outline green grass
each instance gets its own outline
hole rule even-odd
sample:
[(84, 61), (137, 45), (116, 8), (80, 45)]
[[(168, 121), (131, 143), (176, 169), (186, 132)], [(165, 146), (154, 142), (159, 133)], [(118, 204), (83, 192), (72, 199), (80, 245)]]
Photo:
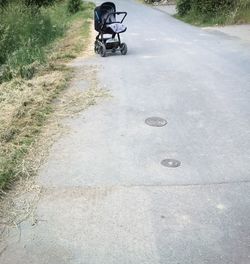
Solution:
[[(36, 12), (31, 8), (27, 7), (19, 2), (12, 2), (4, 8), (0, 8), (0, 67), (7, 64), (8, 69), (12, 71), (13, 75), (17, 75), (22, 67), (30, 64), (34, 62), (44, 63), (46, 59), (43, 48), (59, 36), (62, 36), (65, 29), (65, 16), (62, 16), (60, 21), (52, 18), (50, 14), (50, 9), (54, 9), (56, 13), (60, 11), (62, 5), (56, 5), (55, 7), (46, 9), (42, 8), (40, 12)], [(5, 81), (3, 77), (1, 81)]]
[(18, 1), (11, 2), (4, 8), (0, 8), (0, 82), (7, 81), (13, 76), (20, 75), (24, 67), (33, 63), (42, 64), (46, 62), (46, 56), (45, 47), (59, 37), (63, 36), (69, 25), (72, 21), (82, 16), (82, 18), (92, 17), (93, 4), (84, 2), (81, 7), (81, 11), (74, 15), (70, 15), (67, 9), (67, 1), (62, 1), (55, 5), (45, 8), (41, 8), (39, 12), (35, 12), (32, 8), (26, 6)]
[(184, 16), (177, 15), (179, 14), (174, 15), (175, 17), (187, 23), (197, 26), (206, 26), (219, 25), (232, 24), (229, 22), (230, 20), (227, 16), (223, 15), (221, 15), (213, 17), (204, 16), (194, 13), (189, 13), (190, 14), (188, 14)]

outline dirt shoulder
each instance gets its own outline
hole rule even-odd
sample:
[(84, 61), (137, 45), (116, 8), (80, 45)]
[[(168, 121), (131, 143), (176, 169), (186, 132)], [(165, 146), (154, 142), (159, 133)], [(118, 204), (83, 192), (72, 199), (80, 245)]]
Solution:
[(166, 13), (170, 15), (175, 15), (177, 13), (176, 9), (176, 5), (174, 4), (164, 4), (156, 6), (155, 7), (155, 8)]
[(212, 32), (215, 31), (223, 33), (229, 36), (238, 38), (246, 42), (250, 43), (250, 24), (246, 24), (244, 25), (235, 25), (221, 26), (209, 27), (205, 27), (203, 28), (204, 30)]

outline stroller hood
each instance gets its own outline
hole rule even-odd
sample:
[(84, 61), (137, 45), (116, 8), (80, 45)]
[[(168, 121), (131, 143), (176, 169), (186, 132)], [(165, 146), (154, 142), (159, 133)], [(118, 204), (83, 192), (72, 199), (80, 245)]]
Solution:
[(114, 3), (112, 2), (106, 2), (101, 5), (95, 8), (94, 13), (95, 30), (98, 31), (100, 30), (100, 27), (103, 20), (104, 15), (111, 12), (116, 12), (116, 7)]
[(116, 7), (114, 3), (112, 2), (105, 2), (100, 6), (101, 10), (105, 10), (110, 9), (113, 11), (111, 12), (116, 12)]

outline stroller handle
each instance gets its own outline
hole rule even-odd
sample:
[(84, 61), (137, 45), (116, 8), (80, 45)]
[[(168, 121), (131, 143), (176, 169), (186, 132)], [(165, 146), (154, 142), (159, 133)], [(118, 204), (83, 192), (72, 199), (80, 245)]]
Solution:
[[(104, 26), (111, 15), (124, 15), (121, 21), (120, 22), (120, 23), (124, 23), (123, 22), (127, 15), (127, 12), (111, 12), (113, 13), (109, 13), (104, 22)], [(118, 22), (113, 22), (113, 23), (117, 23)], [(112, 24), (112, 23), (108, 23), (111, 24)]]

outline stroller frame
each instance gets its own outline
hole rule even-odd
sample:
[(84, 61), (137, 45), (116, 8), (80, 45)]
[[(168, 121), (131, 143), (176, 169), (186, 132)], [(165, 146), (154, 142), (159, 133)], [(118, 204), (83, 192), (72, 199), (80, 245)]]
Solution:
[[(126, 28), (123, 32), (118, 33), (114, 33), (111, 29), (106, 26), (108, 25), (120, 23), (121, 25), (125, 19), (127, 15), (127, 12), (116, 12), (116, 8), (114, 3), (110, 2), (106, 2), (101, 5), (101, 6), (96, 8), (95, 11), (95, 28), (97, 32), (98, 30), (98, 36), (97, 34), (94, 46), (95, 53), (99, 54), (103, 57), (105, 57), (107, 53), (111, 51), (113, 53), (117, 52), (115, 51), (120, 51), (122, 55), (126, 55), (127, 53), (127, 47), (126, 43), (122, 43), (121, 40), (120, 33), (126, 32)], [(109, 12), (106, 18), (102, 21), (101, 20), (98, 15), (97, 10), (103, 7), (104, 6), (109, 6), (113, 8), (114, 12)], [(112, 16), (115, 17), (118, 15), (123, 15), (121, 21), (107, 22)], [(113, 36), (111, 37), (105, 37), (103, 36), (107, 34), (109, 34)], [(118, 40), (114, 39), (117, 35)]]

